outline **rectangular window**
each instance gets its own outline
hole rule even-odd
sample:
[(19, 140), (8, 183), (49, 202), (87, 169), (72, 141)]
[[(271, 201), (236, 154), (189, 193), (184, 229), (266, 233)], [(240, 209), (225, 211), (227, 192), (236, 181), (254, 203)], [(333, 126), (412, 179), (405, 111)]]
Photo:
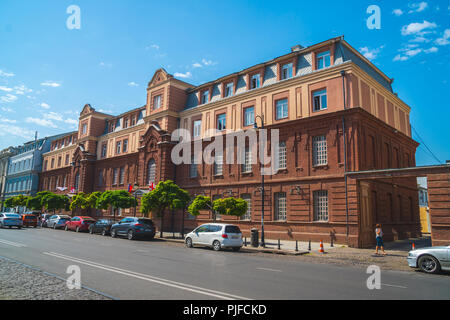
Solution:
[(116, 143), (116, 154), (120, 154), (121, 152), (121, 141), (120, 141)]
[(190, 173), (190, 177), (192, 178), (196, 178), (198, 174), (197, 164), (194, 163), (195, 157), (194, 155), (191, 156)]
[(288, 64), (283, 65), (281, 71), (281, 80), (287, 79), (292, 77), (293, 69), (293, 65), (292, 63), (288, 63)]
[(120, 167), (119, 182), (119, 184), (123, 185), (124, 184), (124, 180), (125, 172), (124, 167)]
[(117, 185), (118, 179), (118, 168), (114, 168), (113, 171), (113, 185)]
[(260, 74), (256, 74), (251, 77), (251, 81), (250, 88), (252, 89), (259, 88), (260, 86)]
[(314, 221), (328, 221), (328, 192), (325, 190), (322, 190), (318, 191), (314, 191), (313, 195), (314, 205)]
[(250, 147), (247, 146), (245, 149), (244, 158), (244, 162), (242, 165), (242, 171), (243, 173), (247, 173), (252, 172), (251, 155), (251, 151)]
[(87, 124), (83, 124), (82, 127), (82, 133), (83, 135), (87, 134)]
[(233, 95), (234, 91), (234, 84), (235, 83), (231, 82), (227, 84), (226, 83), (225, 91), (225, 95), (223, 96), (228, 97), (229, 97)]
[(217, 130), (221, 131), (226, 129), (226, 114), (221, 114), (217, 116)]
[(319, 70), (330, 66), (331, 62), (331, 60), (330, 51), (327, 51), (317, 54), (316, 63), (318, 71)]
[(104, 158), (106, 157), (107, 151), (107, 145), (106, 143), (102, 145), (101, 157)]
[(69, 154), (67, 154), (65, 160), (65, 164), (66, 166), (70, 164), (69, 163), (70, 158)]
[(202, 93), (201, 102), (203, 104), (205, 104), (209, 102), (209, 90), (207, 90)]
[[(216, 220), (221, 220), (221, 215), (215, 211), (213, 212), (216, 218)], [(221, 196), (219, 195), (215, 195), (212, 197), (212, 201), (216, 200), (221, 198)]]
[(134, 126), (136, 122), (135, 116), (132, 116), (131, 119), (131, 126)]
[(327, 146), (326, 137), (324, 136), (317, 136), (313, 138), (313, 165), (315, 166), (322, 165), (326, 165), (327, 163)]
[(274, 220), (277, 221), (286, 221), (287, 208), (286, 193), (284, 192), (278, 192), (280, 193), (275, 193), (275, 213)]
[(279, 148), (279, 169), (286, 169), (287, 167), (287, 153), (286, 142), (284, 141), (280, 141)]
[(51, 160), (51, 169), (53, 169), (54, 168), (55, 160), (53, 157)]
[(123, 153), (126, 153), (128, 150), (128, 139), (124, 139), (126, 140), (123, 140)]
[(241, 220), (251, 220), (252, 205), (251, 200), (251, 195), (249, 194), (243, 194), (242, 193), (241, 198), (247, 202), (247, 210), (245, 214), (241, 217)]
[(154, 108), (152, 109), (156, 110), (160, 108), (161, 106), (161, 95), (157, 95), (159, 96), (154, 97)]
[(62, 163), (62, 158), (60, 155), (58, 158), (58, 167), (61, 167)]
[(124, 118), (123, 123), (124, 123), (123, 126), (124, 130), (126, 128), (128, 128), (128, 118)]
[(214, 175), (222, 175), (223, 173), (223, 155), (217, 155), (215, 156), (214, 167)]
[(317, 91), (313, 93), (313, 98), (314, 110), (312, 111), (318, 111), (322, 110), (327, 109), (327, 93), (326, 89), (324, 90)]
[(98, 180), (98, 186), (102, 186), (103, 184), (103, 175), (102, 171), (99, 171)]
[(288, 100), (286, 99), (276, 100), (276, 118), (277, 120), (287, 118), (288, 116)]
[(244, 126), (249, 126), (254, 124), (255, 120), (254, 107), (249, 107), (244, 109)]
[(200, 120), (196, 120), (195, 122), (194, 120), (193, 127), (193, 137), (200, 137), (201, 133), (201, 127), (202, 121)]

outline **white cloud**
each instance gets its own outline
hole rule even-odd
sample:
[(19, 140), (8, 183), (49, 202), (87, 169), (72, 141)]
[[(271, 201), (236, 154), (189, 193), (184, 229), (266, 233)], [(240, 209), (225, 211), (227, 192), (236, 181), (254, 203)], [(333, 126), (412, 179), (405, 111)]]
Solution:
[(1, 70), (0, 71), (0, 76), (7, 77), (12, 77), (16, 75), (13, 73), (8, 73)]
[(195, 62), (192, 66), (195, 68), (199, 68), (203, 67), (202, 64), (201, 64), (197, 62)]
[(0, 119), (0, 122), (7, 123), (18, 123), (16, 122), (18, 121), (5, 118), (1, 118), (3, 119)]
[(155, 50), (159, 50), (160, 48), (160, 46), (156, 44), (151, 44), (153, 45), (147, 46), (145, 48), (146, 50), (155, 49)]
[(27, 86), (21, 85), (19, 86), (15, 86), (14, 89), (16, 94), (23, 95), (26, 93), (30, 93), (34, 91), (33, 90), (26, 87)]
[(3, 102), (8, 103), (12, 102), (14, 102), (19, 98), (16, 96), (11, 94), (7, 94), (7, 95), (0, 97), (0, 101)]
[(128, 82), (128, 86), (136, 87), (139, 86), (138, 84), (134, 82), (130, 82), (129, 84)]
[(13, 91), (13, 89), (8, 87), (2, 86), (0, 86), (0, 90), (2, 91), (9, 92)]
[(412, 42), (423, 43), (427, 43), (431, 41), (431, 40), (426, 38), (422, 36), (418, 36), (408, 41)]
[(437, 39), (435, 42), (437, 44), (442, 46), (450, 44), (449, 37), (450, 39), (450, 29), (446, 29), (442, 37)]
[(112, 64), (110, 63), (100, 62), (99, 65), (101, 67), (107, 68), (111, 68), (112, 66)]
[(57, 128), (57, 126), (50, 120), (38, 118), (27, 117), (25, 121), (28, 123), (33, 123), (42, 126), (54, 128)]
[(206, 66), (214, 65), (217, 63), (215, 62), (214, 62), (211, 60), (202, 59), (202, 63)]
[(403, 53), (397, 55), (394, 59), (393, 61), (405, 61), (415, 56), (423, 51), (423, 49), (415, 47), (418, 45), (408, 45), (407, 47), (399, 50), (399, 51)]
[(57, 87), (60, 87), (61, 85), (62, 84), (55, 82), (48, 81), (41, 83), (42, 86), (55, 87), (53, 88)]
[(34, 131), (19, 127), (14, 125), (4, 124), (0, 124), (0, 136), (6, 136), (13, 135), (21, 137), (28, 140), (33, 138), (35, 133)]
[(438, 52), (438, 48), (436, 47), (432, 47), (429, 49), (424, 50), (425, 53), (433, 53)]
[(410, 10), (411, 9), (408, 13), (421, 12), (425, 10), (428, 6), (428, 3), (426, 2), (421, 2), (419, 3), (414, 3), (409, 5)]
[(40, 104), (41, 107), (45, 109), (50, 109), (51, 108), (49, 104), (48, 106), (48, 104), (44, 102)]
[(51, 112), (44, 114), (44, 118), (47, 119), (58, 121), (63, 121), (63, 119), (62, 115), (59, 114), (55, 112)]
[(437, 27), (436, 23), (431, 23), (425, 20), (424, 21), (423, 23), (412, 23), (408, 25), (402, 27), (401, 32), (403, 36), (411, 35), (415, 35), (416, 34), (422, 36), (425, 34), (431, 32), (425, 30), (429, 29), (433, 29)]
[(395, 16), (399, 16), (403, 15), (403, 11), (400, 9), (394, 9), (393, 12), (393, 14), (397, 15)]
[(364, 47), (360, 48), (361, 53), (368, 59), (371, 60), (377, 59), (376, 58), (378, 54), (384, 47), (384, 45), (377, 48), (371, 49), (367, 47)]
[(184, 78), (191, 78), (192, 76), (191, 72), (187, 72), (183, 74), (183, 73), (176, 72), (174, 75), (175, 77)]
[(5, 107), (1, 107), (2, 111), (7, 112), (14, 112), (14, 110), (10, 108)]
[(69, 118), (65, 120), (64, 121), (64, 122), (70, 124), (74, 125), (78, 125), (78, 120)]

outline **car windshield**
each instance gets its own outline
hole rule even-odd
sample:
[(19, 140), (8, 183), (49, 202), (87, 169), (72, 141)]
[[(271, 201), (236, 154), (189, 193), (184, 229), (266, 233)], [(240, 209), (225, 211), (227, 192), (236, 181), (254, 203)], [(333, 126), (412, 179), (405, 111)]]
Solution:
[(30, 220), (32, 220), (36, 218), (35, 216), (25, 216), (25, 219)]
[(19, 218), (21, 217), (17, 214), (6, 214), (6, 217), (9, 218)]
[(241, 232), (238, 226), (226, 226), (225, 229), (225, 233), (241, 233)]
[(138, 219), (138, 222), (143, 224), (153, 226), (153, 221), (150, 219)]

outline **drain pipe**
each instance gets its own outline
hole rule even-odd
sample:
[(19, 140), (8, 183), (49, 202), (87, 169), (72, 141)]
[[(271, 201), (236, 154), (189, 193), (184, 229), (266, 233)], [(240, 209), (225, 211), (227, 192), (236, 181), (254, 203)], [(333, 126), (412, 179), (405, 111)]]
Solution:
[[(345, 190), (345, 197), (346, 219), (346, 230), (347, 246), (349, 243), (349, 219), (348, 198), (348, 190), (347, 169), (347, 142), (345, 121), (345, 117), (343, 114), (342, 119), (343, 138), (344, 140), (344, 168)], [(346, 100), (345, 79), (345, 74), (346, 74), (344, 70), (342, 70), (341, 73), (342, 78), (343, 94), (344, 110), (346, 110)]]

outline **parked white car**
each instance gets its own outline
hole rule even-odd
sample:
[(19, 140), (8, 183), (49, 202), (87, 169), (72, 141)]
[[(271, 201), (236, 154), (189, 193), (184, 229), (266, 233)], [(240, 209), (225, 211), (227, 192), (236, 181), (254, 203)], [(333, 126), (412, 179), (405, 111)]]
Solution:
[(208, 224), (204, 224), (198, 227), (191, 232), (186, 235), (185, 240), (186, 246), (190, 248), (196, 245), (207, 246), (212, 247), (215, 251), (219, 251), (223, 248), (231, 248), (235, 251), (239, 251), (243, 244), (242, 238), (242, 234), (239, 227), (231, 224), (215, 223), (210, 223)]
[(413, 268), (419, 268), (423, 271), (427, 273), (438, 273), (442, 270), (450, 271), (450, 246), (437, 246), (435, 247), (421, 248), (409, 252), (409, 254), (407, 258), (409, 266)]

